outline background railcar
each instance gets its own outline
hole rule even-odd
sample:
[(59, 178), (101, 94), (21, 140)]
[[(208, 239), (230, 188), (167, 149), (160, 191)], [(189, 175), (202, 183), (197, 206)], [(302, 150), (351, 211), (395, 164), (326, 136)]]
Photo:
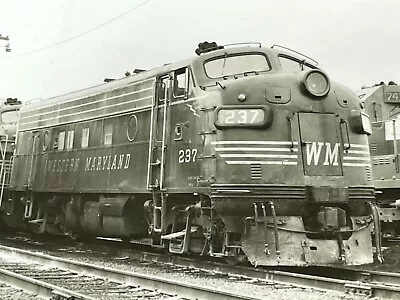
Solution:
[(366, 111), (370, 116), (372, 123), (372, 134), (369, 138), (374, 179), (377, 192), (377, 199), (379, 206), (379, 212), (381, 223), (383, 238), (392, 238), (397, 237), (400, 233), (400, 202), (399, 198), (400, 184), (400, 164), (399, 159), (400, 147), (399, 143), (400, 135), (400, 86), (391, 81), (387, 84), (383, 82), (370, 87), (365, 87), (357, 92), (361, 101), (366, 106)]
[(275, 47), (263, 48), (259, 45), (224, 47), (211, 43), (200, 43), (195, 57), (94, 87), (27, 105), (22, 109), (11, 184), (11, 198), (2, 206), (5, 222), (11, 226), (19, 225), (34, 227), (37, 231), (121, 237), (125, 239), (144, 239), (153, 245), (165, 247), (172, 253), (190, 253), (248, 260), (255, 265), (296, 265), (361, 264), (372, 262), (371, 233), (376, 216), (367, 135), (370, 131), (368, 116), (363, 112), (358, 99), (352, 91), (334, 82), (310, 60), (295, 53)]
[(16, 98), (7, 98), (5, 102), (0, 106), (0, 204), (4, 198), (6, 202), (8, 199), (8, 188), (10, 180), (13, 157), (14, 150), (15, 146), (16, 135), (19, 117), (19, 111), (22, 105), (22, 103)]

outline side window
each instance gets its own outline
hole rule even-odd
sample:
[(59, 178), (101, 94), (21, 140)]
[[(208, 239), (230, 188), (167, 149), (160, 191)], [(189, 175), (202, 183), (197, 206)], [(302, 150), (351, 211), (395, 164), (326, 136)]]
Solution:
[(15, 110), (11, 110), (7, 111), (4, 111), (1, 115), (1, 121), (2, 123), (11, 124), (16, 124), (18, 121), (19, 111)]
[(67, 138), (66, 149), (71, 149), (73, 148), (74, 134), (74, 130), (69, 130), (67, 134)]
[(174, 72), (174, 76), (173, 93), (175, 98), (187, 96), (188, 92), (189, 80), (189, 72), (188, 68), (184, 68), (177, 70)]
[(301, 61), (296, 59), (287, 57), (285, 56), (279, 55), (279, 60), (283, 69), (288, 72), (299, 72), (307, 70), (311, 70), (312, 68), (304, 64), (305, 63)]
[(84, 128), (83, 127), (82, 132), (81, 147), (83, 148), (87, 148), (89, 144), (89, 128)]
[(58, 150), (62, 150), (64, 149), (65, 139), (65, 132), (60, 132), (58, 136)]
[(112, 124), (106, 124), (104, 128), (104, 145), (112, 145), (113, 128)]
[(168, 97), (168, 89), (169, 77), (167, 76), (160, 78), (157, 85), (158, 95), (159, 102), (160, 101), (165, 101)]

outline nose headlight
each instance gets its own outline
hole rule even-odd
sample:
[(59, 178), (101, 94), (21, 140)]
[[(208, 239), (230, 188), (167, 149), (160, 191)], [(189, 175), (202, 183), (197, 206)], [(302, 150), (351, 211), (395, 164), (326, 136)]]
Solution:
[(307, 91), (312, 95), (318, 97), (322, 97), (324, 96), (329, 92), (330, 88), (330, 82), (328, 76), (321, 71), (319, 70), (312, 70), (306, 74), (303, 80), (303, 83)]

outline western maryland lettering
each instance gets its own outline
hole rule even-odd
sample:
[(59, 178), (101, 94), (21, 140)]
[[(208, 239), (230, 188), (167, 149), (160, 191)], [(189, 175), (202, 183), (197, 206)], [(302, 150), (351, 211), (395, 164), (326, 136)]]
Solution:
[(116, 155), (87, 157), (84, 171), (94, 171), (109, 170), (113, 170), (128, 169), (130, 164), (130, 154), (119, 154), (121, 155)]
[(338, 166), (338, 162), (339, 144), (335, 143), (332, 150), (331, 143), (327, 142), (313, 142), (306, 144), (306, 163), (309, 167), (313, 163), (314, 166), (320, 165), (320, 159), (321, 153), (323, 148), (325, 148), (325, 154), (324, 159), (322, 165), (327, 166), (331, 165), (334, 166)]
[(48, 172), (77, 172), (79, 167), (79, 163), (80, 159), (78, 158), (69, 158), (65, 159), (47, 160), (47, 166), (46, 168)]
[(72, 158), (62, 159), (48, 160), (46, 168), (48, 172), (77, 172), (82, 169), (80, 167), (80, 162), (83, 161), (84, 163), (84, 167), (83, 171), (88, 172), (112, 170), (119, 170), (128, 169), (130, 165), (131, 154), (116, 154), (114, 155), (92, 156), (81, 160), (80, 158)]

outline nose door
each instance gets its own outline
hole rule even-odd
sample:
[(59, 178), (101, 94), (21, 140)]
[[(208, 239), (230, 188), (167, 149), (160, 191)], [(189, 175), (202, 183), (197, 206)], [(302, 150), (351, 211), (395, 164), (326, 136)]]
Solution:
[(342, 169), (341, 152), (338, 136), (338, 131), (337, 120), (333, 114), (309, 113), (298, 113), (299, 120), (301, 147), (303, 160), (304, 174), (308, 176), (339, 176), (343, 175)]

